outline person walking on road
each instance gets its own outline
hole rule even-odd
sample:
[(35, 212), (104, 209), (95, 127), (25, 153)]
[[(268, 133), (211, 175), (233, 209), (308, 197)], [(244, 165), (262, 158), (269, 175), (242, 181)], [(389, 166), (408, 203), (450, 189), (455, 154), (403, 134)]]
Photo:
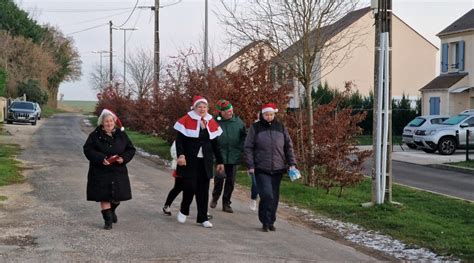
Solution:
[(258, 212), (259, 219), (262, 224), (262, 230), (265, 232), (277, 230), (274, 225), (276, 219), (276, 215), (279, 199), (280, 185), (283, 173), (287, 172), (288, 168), (295, 169), (296, 163), (292, 141), (287, 130), (283, 124), (274, 119), (277, 111), (277, 107), (274, 103), (263, 104), (261, 109), (260, 120), (251, 126), (245, 141), (244, 150), (249, 174), (255, 176), (258, 193), (260, 197)]
[(245, 126), (242, 120), (234, 114), (233, 107), (229, 101), (223, 99), (218, 101), (216, 108), (219, 110), (219, 114), (216, 119), (223, 131), (222, 135), (218, 137), (220, 149), (224, 164), (224, 173), (217, 173), (214, 179), (214, 188), (212, 194), (212, 199), (210, 205), (211, 208), (215, 208), (223, 189), (222, 208), (224, 212), (233, 213), (233, 210), (231, 206), (231, 198), (235, 183), (236, 172), (242, 158), (243, 146), (245, 140), (246, 134)]
[(98, 126), (94, 131), (90, 133), (83, 147), (84, 154), (90, 163), (89, 166), (87, 186), (87, 201), (93, 201), (100, 202), (101, 211), (105, 223), (103, 228), (107, 230), (112, 229), (112, 223), (117, 223), (118, 219), (116, 214), (116, 210), (121, 201), (131, 200), (132, 196), (130, 183), (126, 164), (130, 162), (135, 154), (136, 150), (132, 143), (125, 132), (119, 118), (110, 110), (104, 109), (101, 113), (98, 119)]
[(214, 157), (217, 161), (216, 171), (220, 173), (224, 172), (223, 160), (217, 139), (222, 134), (222, 130), (219, 125), (208, 112), (208, 103), (206, 99), (200, 96), (193, 97), (193, 109), (175, 123), (174, 127), (178, 132), (176, 139), (177, 165), (176, 174), (183, 178), (183, 197), (180, 210), (177, 216), (177, 221), (184, 224), (188, 215), (189, 217), (189, 209), (195, 194), (198, 213), (197, 214), (197, 223), (207, 228), (213, 227), (213, 225), (209, 220), (207, 215), (209, 198), (209, 184), (214, 172)]

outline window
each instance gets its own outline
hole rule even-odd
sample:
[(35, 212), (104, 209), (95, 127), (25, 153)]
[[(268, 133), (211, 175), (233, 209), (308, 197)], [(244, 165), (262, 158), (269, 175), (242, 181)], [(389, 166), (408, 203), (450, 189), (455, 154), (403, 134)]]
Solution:
[(472, 117), (465, 122), (465, 123), (469, 124), (469, 127), (474, 127), (474, 117)]
[(425, 123), (426, 120), (424, 118), (418, 117), (416, 118), (409, 123), (408, 124), (409, 127), (419, 127), (424, 123)]
[(464, 67), (465, 61), (464, 62), (465, 45), (465, 41), (456, 41), (458, 42), (443, 43), (441, 49), (441, 72), (445, 73), (450, 72), (464, 71)]
[(449, 118), (435, 118), (431, 120), (431, 124), (438, 124), (442, 122), (447, 119)]

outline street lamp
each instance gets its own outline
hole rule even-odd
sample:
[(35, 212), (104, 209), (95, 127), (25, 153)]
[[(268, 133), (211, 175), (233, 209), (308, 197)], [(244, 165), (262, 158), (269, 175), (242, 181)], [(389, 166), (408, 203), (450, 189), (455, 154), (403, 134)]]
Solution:
[(136, 27), (132, 28), (113, 27), (112, 27), (112, 29), (118, 30), (122, 30), (124, 33), (124, 73), (123, 71), (124, 84), (123, 82), (124, 89), (125, 91), (126, 81), (126, 31), (132, 31), (140, 29)]
[(100, 54), (100, 72), (102, 77), (102, 62), (103, 54), (108, 53), (110, 52), (106, 50), (98, 50), (100, 51), (95, 50), (91, 52), (93, 53)]

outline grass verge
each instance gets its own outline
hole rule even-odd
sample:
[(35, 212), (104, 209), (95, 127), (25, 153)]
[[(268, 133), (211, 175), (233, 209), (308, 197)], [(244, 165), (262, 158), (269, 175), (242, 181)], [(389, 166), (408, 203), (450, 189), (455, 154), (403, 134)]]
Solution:
[(450, 163), (446, 163), (453, 166), (456, 166), (464, 168), (469, 168), (474, 169), (474, 160), (470, 160), (468, 161), (456, 162)]
[[(171, 160), (170, 151), (170, 145), (164, 140), (158, 137), (150, 135), (144, 134), (126, 129), (127, 134), (134, 145), (142, 149), (148, 153), (157, 155), (167, 160)], [(97, 126), (97, 117), (90, 117), (89, 120), (93, 126)]]
[[(371, 208), (364, 208), (360, 205), (371, 200), (371, 183), (368, 179), (356, 187), (345, 190), (344, 196), (338, 199), (336, 191), (326, 194), (324, 190), (306, 186), (298, 182), (292, 183), (285, 178), (281, 186), (281, 200), (289, 204), (308, 209), (316, 213), (346, 222), (355, 223), (371, 230), (375, 230), (393, 237), (414, 246), (426, 247), (441, 255), (454, 256), (467, 261), (474, 261), (474, 210), (474, 204), (468, 202), (452, 199), (434, 194), (397, 185), (393, 185), (393, 200), (402, 203), (401, 207), (387, 204)], [(240, 172), (237, 179), (238, 183), (250, 187), (250, 179), (244, 172)]]
[[(372, 135), (361, 135), (357, 137), (358, 145), (372, 145), (373, 143), (373, 139)], [(402, 143), (402, 136), (393, 136), (393, 145), (398, 145)]]
[(18, 161), (13, 159), (20, 151), (19, 145), (5, 144), (0, 144), (0, 186), (8, 185), (9, 184), (20, 183), (24, 181), (24, 177), (22, 176)]
[(42, 110), (41, 118), (42, 117), (48, 118), (57, 113), (62, 113), (66, 112), (60, 109), (52, 108), (48, 106), (44, 106)]

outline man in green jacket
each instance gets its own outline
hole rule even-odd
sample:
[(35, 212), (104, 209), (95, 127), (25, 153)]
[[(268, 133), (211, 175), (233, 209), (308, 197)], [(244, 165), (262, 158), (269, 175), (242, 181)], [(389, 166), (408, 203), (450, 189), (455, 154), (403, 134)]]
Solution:
[(222, 199), (223, 211), (230, 213), (234, 213), (231, 207), (231, 196), (234, 189), (236, 173), (238, 165), (240, 164), (243, 151), (243, 146), (246, 136), (246, 131), (244, 123), (238, 116), (234, 115), (233, 108), (229, 101), (223, 99), (218, 101), (216, 107), (219, 111), (219, 114), (216, 119), (223, 131), (222, 135), (218, 137), (221, 152), (224, 162), (225, 172), (220, 174), (216, 174), (214, 181), (214, 188), (212, 194), (212, 199), (210, 205), (211, 208), (215, 208), (224, 187), (223, 200)]

